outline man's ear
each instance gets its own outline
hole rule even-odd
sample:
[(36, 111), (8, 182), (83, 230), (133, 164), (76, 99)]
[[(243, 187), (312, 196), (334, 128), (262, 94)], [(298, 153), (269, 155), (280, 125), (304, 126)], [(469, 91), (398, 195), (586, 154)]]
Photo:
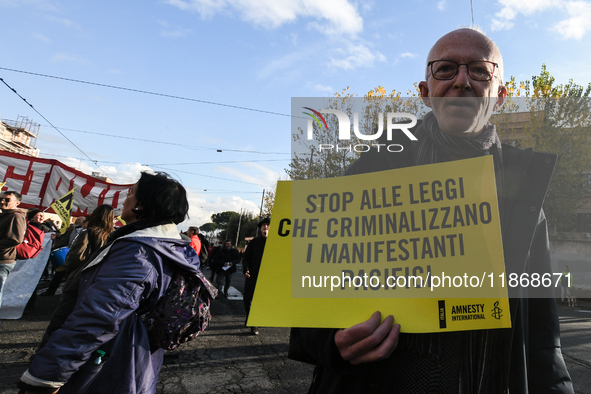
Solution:
[(505, 86), (501, 84), (498, 89), (498, 93), (497, 100), (494, 107), (493, 108), (494, 111), (498, 111), (501, 107), (502, 108), (506, 101), (507, 95), (507, 90)]
[(427, 107), (431, 108), (431, 101), (429, 95), (429, 91), (428, 84), (426, 81), (422, 81), (419, 83), (419, 87), (421, 95), (423, 101)]

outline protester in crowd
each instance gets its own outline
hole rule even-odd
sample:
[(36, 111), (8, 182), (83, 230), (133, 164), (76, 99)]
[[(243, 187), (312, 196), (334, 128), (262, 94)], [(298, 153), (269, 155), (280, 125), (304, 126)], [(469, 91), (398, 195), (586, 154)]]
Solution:
[[(36, 208), (32, 208), (27, 211), (26, 217), (28, 221), (29, 225), (33, 226), (37, 228), (45, 233), (51, 233), (52, 239), (55, 239), (55, 230), (52, 224), (48, 225), (44, 220), (44, 212)], [(34, 311), (34, 306), (36, 302), (37, 294), (36, 290), (34, 291), (25, 308), (25, 311), (30, 312)], [(44, 274), (47, 269), (48, 261), (40, 262), (39, 263), (44, 265)]]
[(70, 278), (90, 256), (106, 242), (107, 237), (114, 229), (113, 223), (114, 217), (114, 211), (111, 206), (106, 204), (100, 206), (95, 209), (89, 219), (85, 221), (86, 226), (73, 241), (65, 258), (65, 264), (55, 269), (55, 274), (47, 290), (43, 295), (46, 296), (53, 296), (64, 278)]
[[(50, 229), (52, 242), (49, 246), (53, 251), (54, 246), (58, 237), (61, 225), (62, 222), (49, 218), (44, 220), (43, 224)], [(48, 280), (50, 277), (50, 261), (48, 261), (42, 275), (41, 280)]]
[(199, 232), (198, 236), (201, 243), (201, 251), (199, 252), (199, 256), (201, 263), (200, 267), (201, 267), (202, 272), (205, 267), (209, 258), (209, 249), (210, 251), (209, 243), (205, 236)]
[[(294, 329), (291, 336), (290, 357), (313, 362), (316, 366), (310, 393), (476, 393), (573, 393), (573, 387), (561, 353), (557, 308), (552, 288), (523, 288), (516, 289), (510, 301), (512, 328), (504, 329), (424, 334), (401, 333), (391, 314), (382, 321), (380, 311), (376, 312), (367, 321), (346, 329)], [(384, 150), (365, 153), (347, 170), (348, 175), (490, 155), (494, 161), (499, 202), (506, 272), (552, 274), (546, 220), (541, 206), (555, 161), (554, 155), (534, 153), (501, 144), (494, 126), (488, 122), (490, 114), (504, 105), (507, 92), (503, 82), (503, 62), (499, 49), (492, 40), (474, 29), (458, 29), (443, 36), (431, 49), (427, 57), (426, 78), (419, 86), (424, 103), (432, 109), (415, 132), (418, 141), (411, 143), (404, 135), (399, 139), (404, 148), (402, 152), (393, 154)]]
[[(245, 276), (245, 282), (243, 298), (246, 315), (246, 320), (247, 322), (254, 293), (265, 246), (267, 237), (269, 232), (270, 220), (269, 218), (264, 218), (256, 225), (260, 231), (260, 235), (251, 240), (248, 244), (244, 253), (242, 261), (243, 263), (243, 272)], [(251, 327), (251, 333), (254, 335), (259, 335), (259, 331), (257, 327)]]
[(209, 251), (208, 255), (207, 266), (210, 268), (211, 272), (210, 282), (213, 283), (217, 283), (215, 282), (216, 274), (216, 268), (214, 264), (215, 262), (215, 256), (220, 249), (221, 249), (221, 244), (220, 246), (218, 241), (214, 246), (211, 247), (211, 251)]
[(46, 233), (53, 232), (52, 227), (48, 226), (44, 221), (44, 212), (36, 208), (32, 208), (27, 211), (26, 217), (30, 225), (31, 225), (41, 230)]
[(223, 294), (228, 298), (228, 293), (231, 283), (232, 274), (236, 272), (237, 268), (236, 266), (240, 260), (239, 253), (232, 245), (232, 241), (228, 239), (224, 241), (223, 247), (215, 254), (213, 265), (215, 268), (215, 272), (218, 276), (217, 281), (217, 286), (220, 293), (222, 293), (222, 278), (225, 278), (225, 284), (223, 290)]
[[(70, 393), (84, 392), (118, 394), (127, 393), (154, 393), (164, 354), (164, 349), (150, 349), (147, 329), (135, 312), (141, 307), (151, 311), (164, 294), (175, 271), (182, 269), (197, 274), (199, 262), (195, 251), (179, 235), (175, 225), (186, 219), (189, 206), (184, 187), (163, 173), (149, 174), (144, 172), (137, 183), (130, 189), (123, 205), (122, 219), (128, 224), (110, 235), (106, 244), (94, 253), (73, 278), (70, 286), (65, 287), (58, 309), (60, 322), (52, 321), (53, 327), (57, 327), (38, 351), (28, 369), (21, 378), (21, 389), (31, 393), (51, 392)], [(85, 384), (89, 386), (88, 391), (81, 389)]]
[(181, 230), (179, 234), (182, 239), (187, 241), (190, 242), (191, 240), (191, 239), (187, 234), (182, 232)]
[(85, 216), (78, 216), (74, 221), (63, 234), (59, 235), (57, 240), (54, 245), (55, 249), (63, 247), (70, 247), (74, 239), (83, 229), (83, 225), (85, 220)]
[(16, 262), (16, 246), (23, 242), (27, 225), (25, 215), (16, 209), (21, 201), (21, 195), (14, 191), (7, 191), (0, 194), (0, 208), (2, 212), (0, 214), (0, 306), (1, 306), (4, 284), (11, 270), (14, 269)]
[(187, 231), (187, 236), (189, 236), (191, 240), (190, 246), (197, 252), (198, 256), (199, 255), (201, 251), (201, 241), (199, 237), (199, 228), (195, 226), (190, 226)]

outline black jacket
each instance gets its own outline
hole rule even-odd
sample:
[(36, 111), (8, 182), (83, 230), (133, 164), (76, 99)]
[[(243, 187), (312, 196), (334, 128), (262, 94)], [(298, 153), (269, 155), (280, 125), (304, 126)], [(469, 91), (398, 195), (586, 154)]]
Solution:
[[(240, 260), (240, 256), (238, 250), (234, 248), (227, 249), (222, 247), (219, 251), (215, 254), (213, 262), (215, 269), (215, 273), (223, 275), (229, 273), (233, 273), (237, 271), (237, 265)], [(231, 267), (227, 270), (223, 270), (223, 266), (225, 262), (229, 262), (233, 263)]]
[(253, 278), (257, 278), (259, 272), (267, 237), (260, 236), (251, 240), (248, 245), (244, 253), (243, 260), (243, 273), (249, 271), (249, 275)]

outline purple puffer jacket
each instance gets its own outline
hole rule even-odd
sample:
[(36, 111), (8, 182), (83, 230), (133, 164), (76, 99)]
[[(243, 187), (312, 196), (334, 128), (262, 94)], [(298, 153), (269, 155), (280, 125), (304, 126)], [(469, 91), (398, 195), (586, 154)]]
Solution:
[[(151, 353), (146, 328), (135, 313), (141, 303), (151, 310), (166, 290), (173, 274), (179, 268), (193, 272), (199, 270), (199, 260), (195, 251), (179, 236), (175, 225), (170, 224), (143, 229), (117, 239), (112, 245), (97, 256), (84, 270), (81, 276), (79, 294), (75, 308), (61, 328), (52, 333), (49, 342), (36, 355), (28, 370), (20, 380), (26, 383), (47, 388), (63, 386), (59, 393), (80, 392), (79, 381), (86, 379), (85, 375), (96, 376), (86, 393), (154, 393), (164, 354), (163, 348)], [(97, 349), (104, 351), (103, 364), (97, 366), (87, 362)]]

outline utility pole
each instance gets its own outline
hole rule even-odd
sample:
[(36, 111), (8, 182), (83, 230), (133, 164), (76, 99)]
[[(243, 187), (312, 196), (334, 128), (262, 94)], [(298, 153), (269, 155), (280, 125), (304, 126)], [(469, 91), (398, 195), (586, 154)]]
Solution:
[(239, 233), (240, 233), (241, 221), (242, 211), (243, 211), (241, 207), (239, 222), (238, 226), (237, 235), (236, 239), (235, 246), (238, 247)]
[(264, 200), (265, 193), (265, 189), (263, 189), (262, 197), (261, 201), (259, 217), (260, 219), (262, 216), (262, 212)]

